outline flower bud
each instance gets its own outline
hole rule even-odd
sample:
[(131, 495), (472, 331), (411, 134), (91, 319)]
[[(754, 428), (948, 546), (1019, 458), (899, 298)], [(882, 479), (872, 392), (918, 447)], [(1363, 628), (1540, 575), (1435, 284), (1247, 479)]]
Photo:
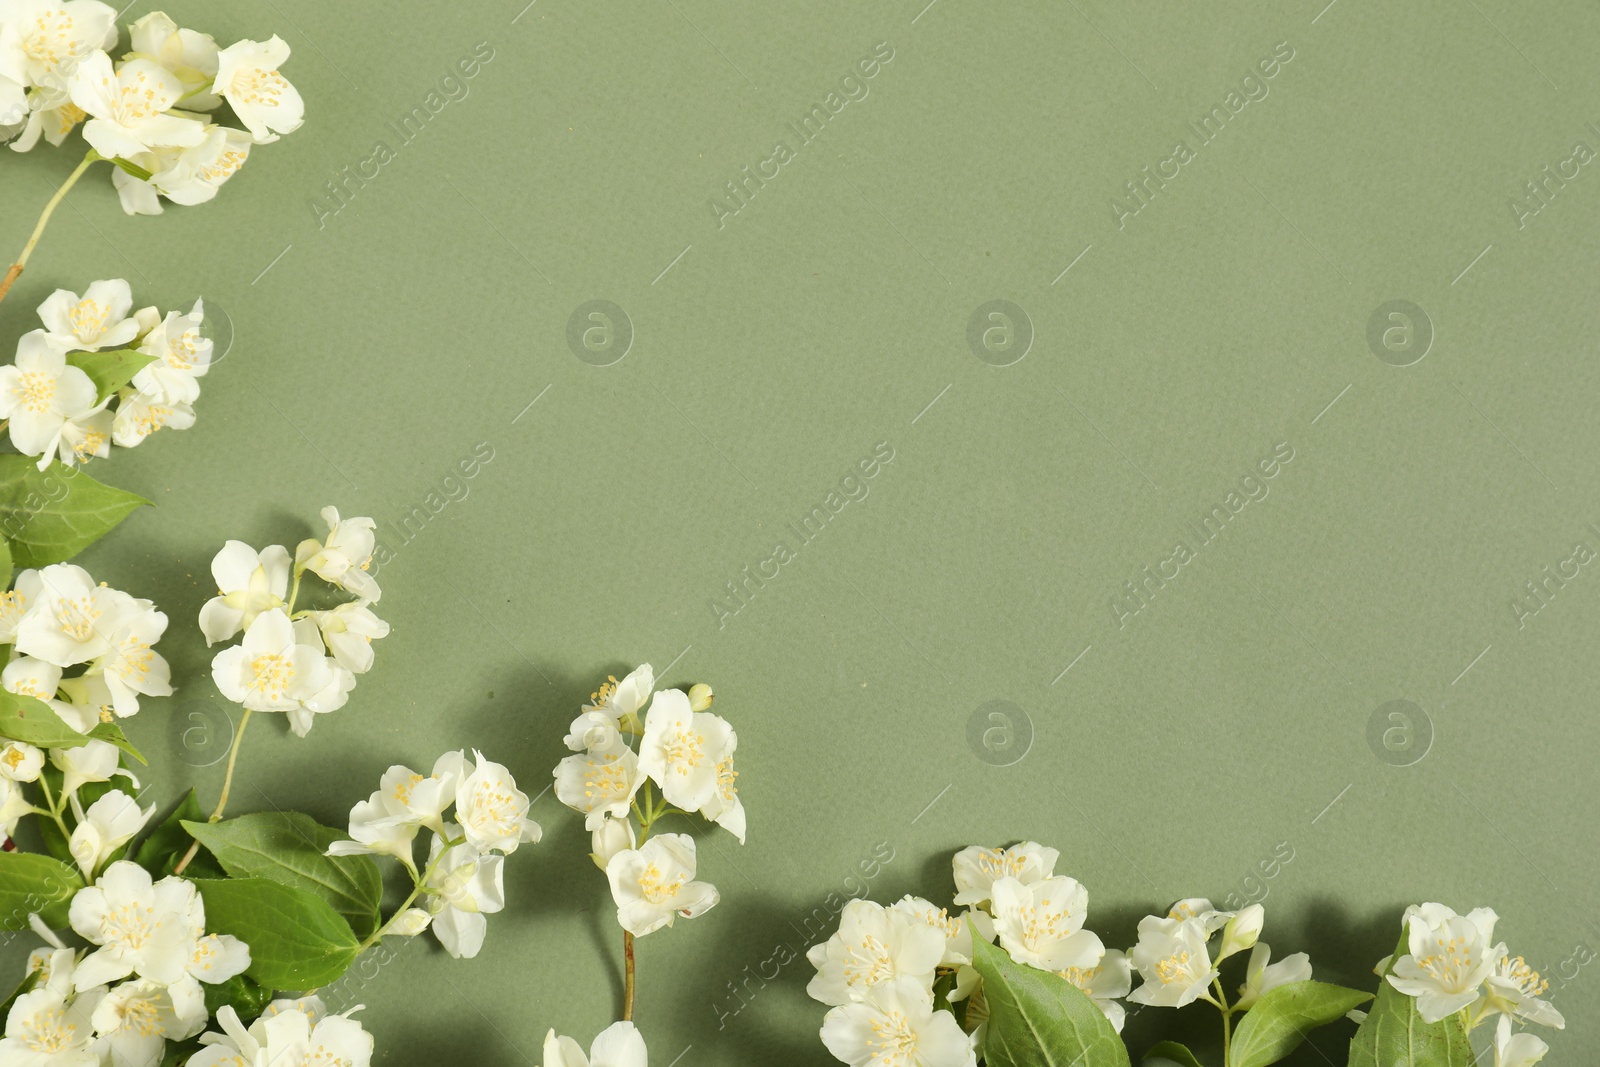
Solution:
[(133, 316), (137, 324), (138, 332), (135, 340), (142, 340), (142, 337), (162, 323), (162, 317), (158, 309), (153, 306), (149, 306), (137, 310)]
[(690, 688), (688, 695), (692, 712), (703, 712), (709, 709), (713, 703), (714, 695), (712, 688), (704, 683), (697, 683)]
[(415, 936), (424, 932), (431, 923), (432, 915), (424, 909), (413, 907), (396, 914), (383, 929), (383, 934), (399, 936)]
[(1238, 912), (1226, 923), (1218, 956), (1219, 961), (1239, 952), (1253, 948), (1259, 939), (1264, 925), (1264, 910), (1260, 904), (1251, 904)]
[(636, 848), (636, 837), (630, 820), (608, 818), (592, 833), (592, 849), (591, 858), (602, 871), (606, 870), (609, 860), (620, 851)]

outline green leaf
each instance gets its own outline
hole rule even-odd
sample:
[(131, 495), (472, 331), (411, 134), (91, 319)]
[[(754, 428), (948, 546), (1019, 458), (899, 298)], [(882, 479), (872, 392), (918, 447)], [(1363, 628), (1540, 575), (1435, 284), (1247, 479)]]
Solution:
[(69, 727), (50, 707), (34, 697), (16, 695), (0, 689), (0, 736), (26, 742), (41, 747), (73, 747), (84, 744), (88, 738)]
[(1014, 963), (1004, 950), (992, 946), (974, 934), (974, 965), (984, 979), (983, 989), (990, 1013), (983, 1053), (988, 1067), (1130, 1067), (1126, 1048), (1106, 1016), (1083, 991), (1055, 974)]
[(142, 765), (147, 765), (147, 761), (139, 750), (128, 741), (119, 724), (115, 722), (102, 722), (93, 728), (87, 736), (109, 742), (113, 744)]
[(1180, 1065), (1180, 1067), (1203, 1067), (1190, 1049), (1186, 1046), (1174, 1041), (1161, 1041), (1149, 1049), (1142, 1058), (1145, 1063), (1153, 1059), (1164, 1059)]
[(0, 455), (0, 535), (9, 541), (15, 566), (42, 567), (70, 559), (103, 536), (139, 507), (151, 503), (140, 496), (104, 485), (78, 469), (52, 465), (43, 472), (38, 470), (35, 461), (22, 455)]
[[(1458, 1016), (1450, 1016), (1438, 1023), (1428, 1024), (1416, 1011), (1414, 998), (1400, 992), (1385, 979), (1380, 981), (1378, 993), (1365, 1021), (1361, 1025), (1351, 1043), (1349, 1067), (1469, 1067), (1474, 1061), (1470, 1040)], [(1392, 974), (1393, 962), (1409, 951), (1407, 938), (1404, 932), (1388, 969)]]
[(244, 975), (237, 975), (223, 983), (203, 986), (208, 1015), (215, 1016), (222, 1006), (232, 1006), (246, 1025), (261, 1013), (272, 999), (272, 990), (266, 988)]
[(26, 742), (42, 748), (71, 748), (83, 745), (90, 739), (99, 739), (113, 744), (143, 765), (146, 761), (139, 750), (128, 741), (118, 724), (111, 722), (98, 723), (87, 735), (73, 729), (46, 704), (34, 697), (22, 696), (0, 689), (0, 736)]
[(1238, 1024), (1231, 1046), (1231, 1067), (1265, 1067), (1282, 1059), (1302, 1043), (1310, 1030), (1336, 1021), (1373, 998), (1371, 994), (1331, 984), (1308, 980), (1284, 984), (1267, 992), (1250, 1009)]
[(0, 536), (0, 576), (0, 589), (9, 589), (11, 582), (11, 577), (14, 571), (10, 546), (4, 538)]
[(149, 181), (153, 173), (125, 158), (119, 156), (109, 159), (112, 164), (132, 176), (142, 181)]
[(94, 383), (97, 389), (97, 400), (104, 401), (129, 382), (134, 375), (157, 358), (131, 349), (120, 349), (111, 351), (77, 352), (67, 356), (67, 363), (84, 371)]
[(301, 813), (270, 812), (253, 814), (216, 823), (186, 822), (182, 826), (215, 856), (229, 876), (237, 878), (264, 878), (317, 895), (342, 915), (359, 938), (370, 936), (377, 928), (382, 890), (381, 872), (371, 856), (329, 857), (324, 854), (332, 842), (348, 838), (347, 834), (319, 824)]
[(133, 853), (133, 860), (156, 879), (169, 875), (179, 858), (187, 851), (193, 839), (180, 823), (186, 821), (201, 821), (206, 817), (192, 786), (170, 813), (140, 841)]
[(67, 925), (67, 906), (71, 897), (85, 885), (77, 869), (52, 857), (34, 853), (0, 852), (0, 930), (21, 930), (27, 928), (29, 913), (39, 913), (47, 926), (57, 930)]
[(337, 980), (351, 964), (359, 951), (359, 942), (347, 922), (325, 901), (312, 893), (265, 878), (193, 879), (204, 901), (208, 931), (236, 936), (249, 946), (252, 960), (246, 974), (266, 988), (293, 991), (314, 989)]

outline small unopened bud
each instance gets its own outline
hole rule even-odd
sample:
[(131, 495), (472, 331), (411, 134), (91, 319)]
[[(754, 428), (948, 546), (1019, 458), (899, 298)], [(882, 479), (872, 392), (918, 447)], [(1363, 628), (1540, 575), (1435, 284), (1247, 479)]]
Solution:
[(703, 712), (709, 709), (713, 702), (714, 694), (712, 689), (708, 684), (699, 683), (692, 686), (688, 693), (691, 709), (696, 712)]
[(1251, 904), (1237, 913), (1225, 926), (1218, 956), (1219, 961), (1239, 952), (1253, 948), (1259, 940), (1264, 924), (1264, 910), (1260, 904)]
[(383, 934), (399, 936), (415, 936), (424, 932), (431, 923), (432, 915), (422, 908), (410, 908), (395, 915), (383, 929)]
[(605, 870), (611, 858), (620, 851), (636, 848), (636, 837), (630, 820), (607, 818), (592, 834), (592, 849), (591, 858), (601, 870)]
[(133, 314), (138, 330), (137, 338), (141, 338), (162, 323), (162, 317), (156, 307), (150, 306), (138, 310)]

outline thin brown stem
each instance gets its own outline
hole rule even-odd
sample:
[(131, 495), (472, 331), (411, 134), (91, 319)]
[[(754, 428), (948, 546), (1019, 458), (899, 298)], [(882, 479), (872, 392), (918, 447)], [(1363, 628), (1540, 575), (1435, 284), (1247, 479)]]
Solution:
[(625, 958), (625, 982), (622, 1021), (632, 1021), (635, 995), (635, 963), (634, 934), (624, 931), (623, 939)]

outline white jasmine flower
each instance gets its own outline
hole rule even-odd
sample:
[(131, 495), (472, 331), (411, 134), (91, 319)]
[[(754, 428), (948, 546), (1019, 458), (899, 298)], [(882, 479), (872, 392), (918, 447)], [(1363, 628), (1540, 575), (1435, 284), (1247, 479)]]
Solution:
[(640, 848), (618, 851), (607, 863), (606, 872), (617, 911), (618, 922), (628, 932), (639, 938), (664, 926), (671, 926), (677, 917), (693, 918), (716, 906), (721, 896), (710, 883), (695, 881), (696, 855), (694, 839), (682, 834), (662, 834), (649, 838)]
[(133, 161), (152, 174), (148, 180), (140, 179), (120, 169), (113, 170), (112, 179), (125, 213), (131, 215), (158, 215), (164, 212), (161, 197), (184, 206), (192, 206), (207, 202), (215, 197), (223, 184), (242, 168), (254, 143), (247, 132), (210, 124), (206, 129), (206, 137), (199, 145), (178, 149), (161, 149), (138, 156)]
[(207, 373), (213, 353), (213, 341), (202, 334), (204, 319), (203, 301), (198, 299), (188, 313), (172, 311), (155, 328), (148, 332), (140, 343), (138, 352), (155, 358), (132, 376), (130, 385), (150, 401), (171, 406), (192, 404), (200, 394), (199, 378)]
[(387, 636), (390, 631), (389, 624), (376, 616), (364, 601), (341, 604), (329, 611), (313, 611), (309, 615), (320, 631), (323, 640), (336, 663), (355, 674), (367, 673), (371, 668), (375, 659), (371, 641)]
[(125, 606), (126, 595), (103, 585), (97, 585), (83, 568), (70, 564), (54, 564), (39, 571), (39, 586), (36, 600), (18, 625), (16, 643), (17, 651), (60, 667), (67, 667), (97, 659), (111, 650), (110, 634), (120, 623), (120, 612)]
[(70, 992), (74, 987), (73, 978), (77, 963), (77, 952), (66, 947), (57, 935), (46, 927), (36, 914), (29, 914), (30, 925), (50, 947), (35, 949), (29, 954), (26, 970), (27, 975), (38, 974), (36, 987), (50, 987), (64, 993)]
[(93, 281), (82, 296), (64, 289), (57, 289), (37, 309), (49, 338), (59, 343), (63, 351), (114, 349), (124, 347), (138, 335), (138, 324), (131, 315), (133, 303), (130, 284), (123, 279)]
[(43, 764), (44, 754), (39, 748), (21, 741), (7, 741), (0, 748), (0, 777), (16, 782), (31, 782), (37, 779)]
[(1226, 921), (1217, 957), (1217, 962), (1253, 947), (1258, 941), (1264, 926), (1264, 910), (1260, 904), (1251, 904), (1233, 915)]
[(1396, 960), (1387, 981), (1401, 992), (1416, 998), (1416, 1010), (1426, 1022), (1436, 1023), (1476, 1001), (1481, 987), (1505, 954), (1505, 945), (1490, 946), (1497, 917), (1493, 909), (1479, 908), (1462, 917), (1442, 904), (1427, 903), (1407, 908), (1408, 953)]
[(1512, 1033), (1511, 1016), (1502, 1014), (1497, 1027), (1494, 1046), (1495, 1050), (1495, 1067), (1530, 1067), (1542, 1060), (1548, 1051), (1548, 1045), (1541, 1039), (1530, 1033)]
[(382, 594), (374, 577), (367, 573), (375, 547), (374, 522), (370, 517), (341, 518), (337, 507), (330, 506), (322, 509), (321, 516), (331, 529), (323, 542), (311, 539), (301, 542), (296, 551), (296, 566), (314, 572), (326, 581), (367, 602), (377, 602)]
[(972, 1067), (976, 1063), (975, 1038), (965, 1033), (950, 1012), (933, 1010), (931, 992), (911, 978), (901, 978), (874, 986), (862, 1000), (834, 1007), (827, 1013), (821, 1031), (822, 1042), (836, 1058), (855, 1067)]
[(1140, 973), (1144, 983), (1129, 995), (1130, 1002), (1165, 1007), (1182, 1007), (1200, 998), (1209, 999), (1206, 989), (1218, 975), (1208, 954), (1207, 943), (1209, 936), (1204, 919), (1197, 917), (1179, 921), (1152, 916), (1142, 920), (1139, 926), (1139, 942), (1130, 954), (1131, 963)]
[(191, 118), (167, 113), (184, 93), (181, 81), (156, 63), (141, 59), (128, 60), (114, 71), (109, 56), (97, 51), (83, 58), (66, 82), (72, 102), (90, 117), (82, 132), (89, 145), (106, 158), (135, 155), (159, 146), (197, 145), (206, 137), (203, 124)]
[(60, 702), (46, 701), (64, 718), (71, 724), (75, 720), (83, 725), (76, 728), (82, 733), (90, 731), (98, 723), (111, 721), (114, 717), (111, 694), (102, 674), (85, 674), (71, 678), (62, 677), (59, 684)]
[(279, 72), (279, 68), (290, 56), (290, 47), (276, 35), (266, 42), (240, 41), (222, 50), (218, 57), (218, 68), (213, 91), (227, 101), (258, 143), (267, 143), (299, 128), (303, 121), (304, 105), (300, 94)]
[(398, 815), (387, 791), (381, 789), (372, 793), (367, 801), (359, 802), (350, 810), (349, 829), (350, 839), (332, 842), (326, 852), (328, 856), (383, 854), (394, 856), (414, 871), (413, 842), (421, 824), (402, 810)]
[(399, 805), (410, 818), (437, 832), (443, 832), (443, 814), (457, 799), (458, 786), (473, 768), (461, 750), (443, 753), (437, 758), (429, 776), (425, 777), (402, 765), (392, 766), (382, 780), (381, 784), (390, 802)]
[(20, 73), (27, 83), (53, 94), (62, 91), (67, 79), (83, 59), (98, 51), (116, 47), (116, 9), (94, 0), (7, 0), (0, 7), (0, 22), (9, 25), (18, 36), (24, 65)]
[(61, 668), (25, 655), (14, 659), (0, 671), (0, 686), (13, 694), (32, 697), (45, 703), (71, 728), (80, 733), (87, 733), (100, 722), (96, 708), (79, 706), (71, 702), (56, 699), (61, 682)]
[(21, 454), (41, 457), (40, 470), (44, 469), (55, 456), (64, 424), (70, 419), (78, 419), (92, 412), (98, 405), (97, 390), (85, 371), (68, 365), (63, 350), (42, 329), (26, 333), (20, 340), (14, 364), (0, 367), (0, 418), (9, 418), (9, 439)]
[(584, 713), (601, 713), (621, 728), (637, 722), (637, 714), (650, 697), (654, 684), (653, 668), (647, 663), (639, 666), (619, 683), (613, 675), (591, 695), (590, 702), (583, 707)]
[(426, 897), (427, 906), (433, 914), (432, 930), (449, 954), (455, 958), (475, 958), (483, 945), (487, 924), (484, 915), (498, 912), (504, 908), (503, 857), (495, 854), (481, 854), (469, 844), (455, 845), (440, 854), (442, 839), (435, 834), (430, 847), (430, 864), (434, 866), (426, 884), (433, 892)]
[(1132, 962), (1120, 951), (1107, 949), (1098, 964), (1090, 968), (1067, 968), (1056, 973), (1085, 993), (1106, 1016), (1118, 1033), (1122, 1031), (1126, 1017), (1126, 1009), (1118, 1000), (1128, 996), (1131, 989)]
[(105, 406), (110, 402), (108, 398), (88, 412), (65, 420), (57, 444), (56, 457), (67, 467), (79, 466), (94, 458), (105, 458), (109, 456), (114, 430), (114, 416)]
[(112, 790), (99, 798), (85, 811), (75, 794), (70, 802), (77, 821), (68, 842), (70, 852), (86, 879), (92, 879), (99, 868), (112, 854), (130, 841), (156, 811), (154, 803), (141, 810), (134, 798), (120, 790)]
[(95, 1037), (91, 1017), (101, 990), (92, 990), (73, 996), (62, 990), (47, 987), (34, 989), (16, 999), (7, 1016), (4, 1039), (0, 1039), (0, 1064), (11, 1067), (99, 1067), (102, 1059), (90, 1049)]
[(639, 752), (639, 767), (658, 784), (667, 800), (686, 812), (698, 812), (734, 833), (743, 844), (745, 833), (744, 811), (737, 794), (733, 757), (737, 747), (737, 735), (723, 718), (711, 713), (692, 711), (687, 696), (680, 690), (670, 689), (657, 692), (651, 703)]
[[(332, 672), (319, 644), (315, 648), (297, 642), (294, 625), (281, 607), (260, 612), (247, 629), (241, 644), (224, 649), (212, 660), (212, 679), (224, 696), (251, 710), (294, 712), (304, 711), (306, 701), (316, 698), (332, 681)], [(293, 720), (297, 733), (304, 736), (297, 720)]]
[(104, 1058), (100, 1062), (109, 1067), (150, 1067), (161, 1062), (167, 1040), (182, 1040), (204, 1031), (208, 1017), (202, 992), (197, 984), (190, 982), (168, 986), (142, 979), (123, 983), (111, 989), (93, 1010), (91, 1021), (98, 1039), (96, 1049)]
[(1070, 877), (1056, 876), (1026, 885), (1011, 875), (995, 880), (990, 888), (995, 930), (1000, 944), (1015, 961), (1051, 971), (1059, 971), (1070, 968), (1089, 969), (1098, 964), (1105, 950), (1099, 936), (1082, 928), (1087, 916), (1088, 896), (1086, 888)]
[(204, 1048), (187, 1060), (187, 1067), (228, 1067), (289, 1064), (337, 1064), (341, 1067), (371, 1067), (373, 1038), (354, 1020), (344, 1016), (328, 1016), (321, 1000), (313, 995), (299, 1000), (275, 1000), (247, 1030), (231, 1005), (220, 1007), (215, 1018), (222, 1032), (207, 1032), (199, 1038)]
[(944, 951), (937, 966), (949, 968), (972, 964), (973, 955), (972, 925), (976, 925), (980, 936), (992, 943), (995, 937), (994, 921), (988, 913), (970, 909), (952, 917), (948, 909), (939, 908), (924, 898), (908, 895), (892, 905), (890, 910), (904, 914), (923, 924), (939, 931), (946, 938)]
[(50, 760), (52, 765), (63, 772), (62, 793), (68, 796), (75, 794), (83, 784), (105, 782), (118, 775), (125, 776), (137, 789), (138, 781), (131, 772), (120, 767), (120, 751), (111, 743), (97, 739), (89, 739), (84, 744), (70, 748), (50, 750)]
[(587, 1057), (573, 1038), (557, 1035), (553, 1029), (548, 1031), (543, 1046), (543, 1067), (647, 1067), (647, 1052), (644, 1040), (632, 1022), (620, 1021), (610, 1025), (596, 1037)]
[[(1198, 919), (1209, 935), (1222, 928), (1235, 917), (1236, 912), (1216, 910), (1207, 898), (1186, 898), (1175, 903), (1169, 911), (1165, 920), (1170, 927), (1192, 919)], [(1162, 921), (1157, 917), (1151, 916), (1148, 921)]]
[(698, 810), (701, 815), (732, 833), (742, 846), (746, 839), (746, 813), (738, 794), (737, 781), (740, 773), (732, 766), (738, 740), (736, 732), (730, 729), (726, 745), (715, 765), (716, 784), (711, 796)]
[(636, 792), (645, 780), (638, 758), (631, 750), (619, 743), (608, 750), (603, 748), (561, 759), (554, 771), (554, 788), (558, 800), (570, 808), (586, 815), (585, 827), (596, 831), (610, 816), (614, 820), (625, 820)]
[(601, 826), (593, 830), (591, 837), (591, 858), (601, 870), (605, 870), (611, 858), (620, 851), (637, 848), (636, 836), (630, 819), (606, 819)]
[(480, 852), (497, 850), (510, 855), (522, 842), (537, 843), (543, 835), (539, 824), (525, 817), (531, 803), (527, 795), (518, 790), (508, 770), (502, 765), (484, 760), (481, 753), (474, 749), (476, 765), (459, 780), (456, 792), (456, 816), (467, 843)]
[(150, 435), (163, 428), (182, 430), (191, 427), (196, 419), (190, 404), (167, 404), (132, 389), (124, 389), (121, 394), (112, 423), (112, 440), (117, 446), (129, 448), (138, 446)]
[[(199, 976), (219, 983), (248, 967), (248, 949), (234, 938), (223, 936), (206, 940), (211, 949), (203, 954), (199, 951), (205, 924), (204, 906), (192, 882), (171, 875), (157, 882), (136, 863), (120, 860), (110, 864), (93, 885), (77, 892), (69, 904), (69, 921), (74, 931), (99, 948), (80, 961), (73, 981), (80, 987), (117, 981), (132, 974), (168, 986)], [(208, 970), (205, 963), (217, 964)]]
[[(223, 983), (247, 970), (250, 964), (249, 946), (231, 935), (212, 935), (198, 936), (194, 942), (186, 968), (189, 977), (171, 985), (173, 989), (191, 980), (213, 984)], [(203, 907), (199, 917), (196, 921), (195, 931), (203, 929)]]
[(290, 559), (287, 548), (272, 544), (258, 553), (248, 545), (236, 540), (229, 540), (213, 559), (211, 569), (220, 594), (202, 606), (199, 618), (200, 625), (209, 646), (229, 639), (252, 624), (261, 613), (284, 606), (290, 578)]
[(221, 99), (209, 90), (216, 77), (219, 51), (217, 43), (211, 35), (180, 27), (163, 12), (155, 12), (141, 17), (130, 26), (131, 45), (135, 55), (156, 62), (179, 80), (183, 87), (185, 107), (208, 112), (220, 105)]
[(818, 970), (806, 988), (809, 996), (825, 1004), (838, 1005), (862, 999), (872, 987), (904, 977), (931, 991), (935, 970), (945, 955), (949, 935), (947, 929), (933, 926), (904, 909), (887, 907), (859, 897), (848, 902), (841, 912), (839, 929), (827, 941), (809, 948), (806, 959)]
[(395, 856), (409, 867), (413, 866), (412, 843), (419, 828), (426, 826), (438, 833), (444, 833), (443, 813), (455, 802), (457, 784), (469, 769), (462, 752), (445, 753), (436, 760), (432, 774), (426, 777), (403, 765), (391, 766), (381, 780), (379, 790), (351, 809), (349, 825), (351, 840), (334, 842), (327, 851), (328, 855), (387, 854)]
[(1495, 971), (1487, 977), (1484, 990), (1474, 1005), (1472, 1015), (1475, 1019), (1489, 1013), (1502, 1013), (1519, 1017), (1529, 1022), (1564, 1029), (1564, 1017), (1551, 1003), (1538, 998), (1549, 989), (1549, 983), (1521, 957), (1509, 958), (1501, 945), (1496, 947), (1501, 957)]
[(138, 696), (167, 696), (172, 694), (169, 665), (152, 647), (164, 633), (168, 623), (167, 615), (155, 609), (150, 601), (137, 599), (123, 594), (119, 599), (114, 625), (109, 634), (110, 650), (89, 667), (90, 672), (102, 675), (110, 694), (113, 711), (119, 717), (131, 716), (139, 710)]
[[(60, 146), (86, 117), (85, 113), (70, 101), (64, 90), (59, 94), (36, 89), (27, 96), (23, 110), (27, 113), (20, 131), (10, 143), (12, 150), (20, 152), (30, 151), (42, 137), (53, 146)], [(15, 113), (14, 104), (8, 111), (6, 99), (0, 99), (0, 121), (9, 113)], [(11, 27), (0, 25), (0, 54), (5, 50), (4, 38)], [(6, 98), (5, 75), (0, 72), (0, 98)], [(0, 128), (0, 140), (5, 140), (6, 132)]]
[(1245, 1010), (1254, 1004), (1259, 998), (1277, 987), (1295, 982), (1308, 981), (1312, 978), (1312, 970), (1307, 953), (1295, 953), (1276, 963), (1269, 964), (1271, 953), (1270, 947), (1265, 943), (1258, 942), (1252, 949), (1247, 965), (1246, 982), (1239, 988), (1239, 998), (1233, 1006), (1239, 1010)]
[(990, 888), (997, 879), (1009, 876), (1026, 885), (1051, 877), (1060, 852), (1030, 841), (1026, 841), (1004, 849), (970, 846), (957, 853), (952, 860), (956, 893), (953, 902), (957, 905), (979, 906), (990, 900)]

